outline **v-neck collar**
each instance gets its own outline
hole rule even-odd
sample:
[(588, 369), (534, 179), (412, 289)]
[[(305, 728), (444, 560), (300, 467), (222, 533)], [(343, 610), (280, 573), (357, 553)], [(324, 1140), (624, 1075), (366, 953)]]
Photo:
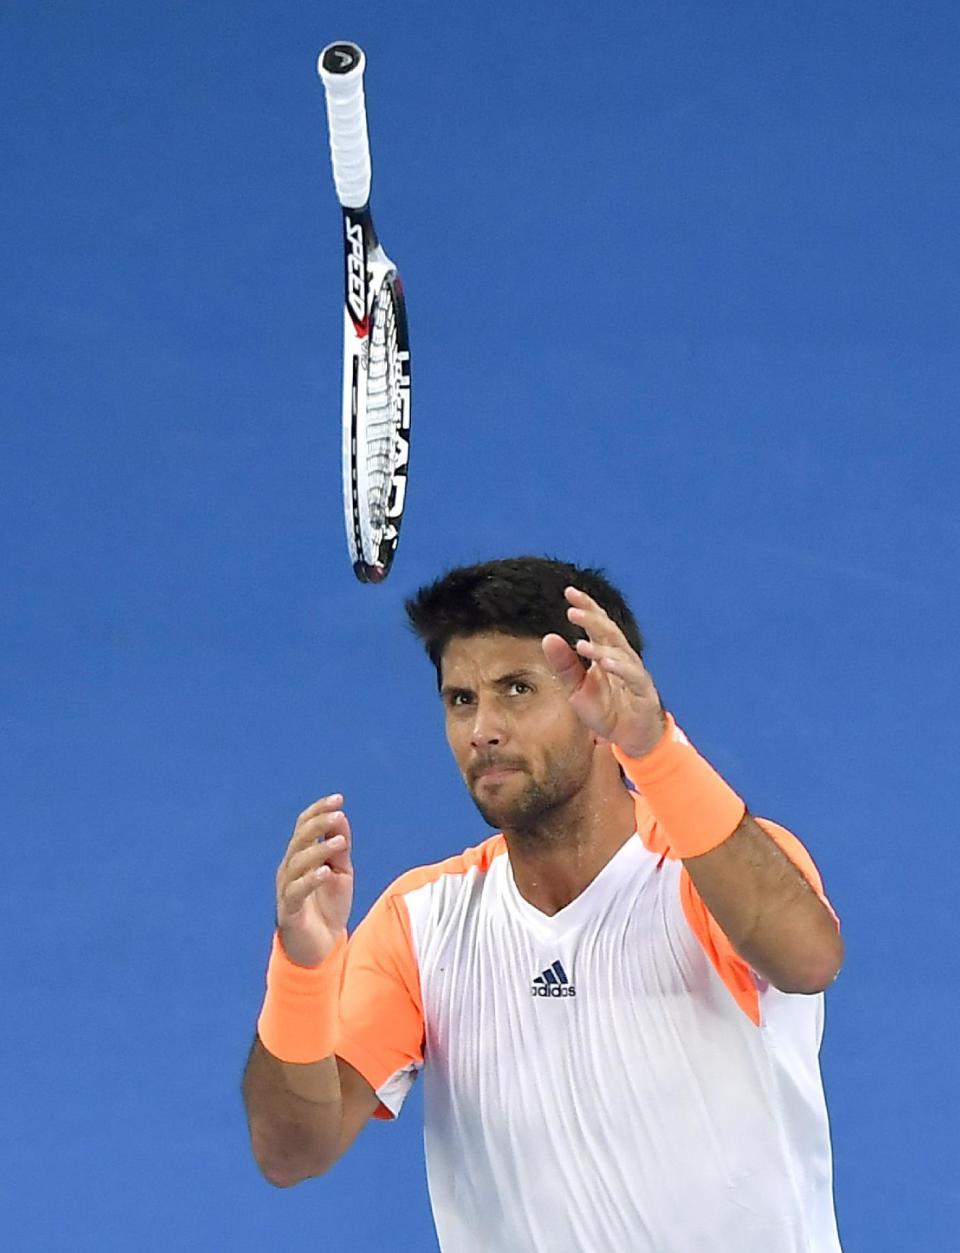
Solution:
[(643, 845), (636, 830), (623, 844), (579, 895), (553, 915), (548, 915), (527, 901), (517, 888), (508, 849), (505, 856), (504, 883), (506, 898), (515, 915), (529, 928), (545, 937), (554, 939), (580, 926), (593, 915), (612, 897), (625, 871), (642, 855)]

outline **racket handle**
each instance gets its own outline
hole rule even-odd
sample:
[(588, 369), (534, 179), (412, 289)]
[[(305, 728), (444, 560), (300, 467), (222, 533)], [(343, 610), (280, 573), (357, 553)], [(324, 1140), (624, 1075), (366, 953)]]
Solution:
[(336, 192), (341, 205), (346, 208), (360, 209), (366, 206), (370, 197), (371, 167), (363, 84), (365, 61), (364, 53), (357, 45), (347, 42), (337, 42), (327, 46), (319, 55), (317, 69), (325, 89), (331, 155)]

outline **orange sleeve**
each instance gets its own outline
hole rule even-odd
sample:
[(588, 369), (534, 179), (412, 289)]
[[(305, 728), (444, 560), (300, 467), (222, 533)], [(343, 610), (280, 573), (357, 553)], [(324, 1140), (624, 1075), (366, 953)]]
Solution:
[[(403, 898), (389, 890), (378, 899), (348, 941), (339, 1005), (339, 1020), (336, 1053), (357, 1070), (377, 1092), (394, 1076), (423, 1065), (424, 1026), (419, 976), (410, 930), (409, 918)], [(382, 1102), (375, 1116), (392, 1119), (393, 1114)]]
[[(761, 1020), (757, 981), (748, 963), (737, 953), (699, 895), (685, 866), (681, 872), (680, 887), (681, 902), (686, 920), (714, 967), (740, 1007), (758, 1027)], [(778, 845), (805, 877), (836, 920), (837, 916), (824, 893), (822, 879), (812, 858), (799, 839), (785, 828), (767, 819), (755, 818), (756, 822)]]

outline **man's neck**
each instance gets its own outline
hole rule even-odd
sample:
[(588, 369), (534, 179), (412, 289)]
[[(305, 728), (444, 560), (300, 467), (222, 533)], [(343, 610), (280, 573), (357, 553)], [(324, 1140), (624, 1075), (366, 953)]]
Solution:
[(579, 896), (636, 830), (634, 803), (631, 794), (619, 781), (608, 794), (592, 795), (590, 789), (585, 789), (564, 808), (552, 814), (533, 831), (513, 832), (504, 829), (514, 880), (521, 896), (542, 913), (552, 916)]

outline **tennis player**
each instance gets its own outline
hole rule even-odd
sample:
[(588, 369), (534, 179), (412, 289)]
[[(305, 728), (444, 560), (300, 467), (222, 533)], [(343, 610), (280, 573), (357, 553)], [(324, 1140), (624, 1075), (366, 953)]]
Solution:
[(663, 706), (644, 662), (641, 633), (622, 595), (597, 571), (529, 556), (454, 570), (407, 601), (407, 613), (437, 671), (447, 738), (461, 775), (484, 820), (499, 833), (438, 864), (411, 869), (389, 887), (347, 939), (352, 893), (351, 832), (342, 795), (326, 796), (302, 812), (277, 873), (277, 925), (261, 1015), (243, 1083), (254, 1156), (268, 1180), (283, 1187), (329, 1171), (370, 1118), (395, 1119), (419, 1071), (424, 1071), (428, 1188), (443, 1253), (838, 1253), (828, 1122), (818, 1063), (824, 996), (843, 960), (837, 921), (808, 852), (782, 825), (752, 815), (734, 790), (695, 749)]

